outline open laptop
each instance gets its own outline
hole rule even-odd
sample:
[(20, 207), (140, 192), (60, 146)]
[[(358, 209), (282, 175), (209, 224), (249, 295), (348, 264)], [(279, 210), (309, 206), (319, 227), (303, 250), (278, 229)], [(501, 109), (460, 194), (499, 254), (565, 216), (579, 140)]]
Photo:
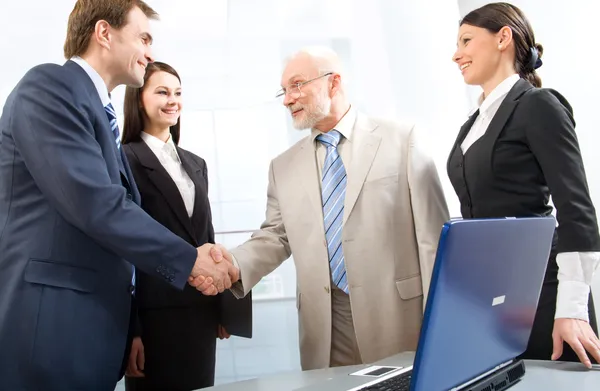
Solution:
[(505, 390), (520, 380), (525, 372), (524, 363), (516, 358), (525, 351), (531, 331), (553, 238), (556, 223), (553, 217), (452, 220), (443, 225), (441, 233), (417, 350), (413, 365), (409, 367), (374, 367), (350, 374), (336, 376), (325, 382), (298, 389), (306, 391), (328, 390), (335, 391), (381, 390), (398, 391), (427, 391), (460, 390), (495, 391)]

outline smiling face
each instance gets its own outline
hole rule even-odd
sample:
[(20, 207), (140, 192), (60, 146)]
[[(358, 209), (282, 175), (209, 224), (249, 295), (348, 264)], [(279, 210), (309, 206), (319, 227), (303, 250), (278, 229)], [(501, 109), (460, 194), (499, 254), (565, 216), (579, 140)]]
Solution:
[(470, 85), (483, 85), (495, 75), (501, 63), (502, 52), (499, 48), (500, 39), (499, 34), (493, 34), (486, 29), (466, 24), (462, 24), (459, 29), (457, 46), (457, 50), (453, 57), (453, 61), (457, 63), (462, 74), (465, 82)]
[(111, 34), (114, 38), (111, 45), (111, 52), (113, 60), (112, 72), (117, 85), (122, 84), (133, 87), (141, 87), (144, 82), (144, 78), (145, 70), (148, 64), (153, 61), (151, 50), (152, 38), (150, 32), (149, 19), (140, 8), (134, 7), (128, 14), (127, 24), (120, 29), (112, 29)]
[(141, 103), (145, 116), (146, 126), (151, 128), (160, 129), (165, 129), (176, 124), (180, 116), (182, 107), (181, 90), (181, 85), (179, 79), (170, 73), (163, 71), (159, 71), (152, 74), (147, 80), (141, 95)]

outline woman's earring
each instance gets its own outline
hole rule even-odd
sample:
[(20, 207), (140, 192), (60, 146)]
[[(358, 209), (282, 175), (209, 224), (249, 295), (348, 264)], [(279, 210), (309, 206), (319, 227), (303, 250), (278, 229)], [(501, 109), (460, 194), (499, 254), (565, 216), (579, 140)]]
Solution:
[(500, 50), (502, 49), (502, 45), (500, 43), (498, 46), (499, 51)]

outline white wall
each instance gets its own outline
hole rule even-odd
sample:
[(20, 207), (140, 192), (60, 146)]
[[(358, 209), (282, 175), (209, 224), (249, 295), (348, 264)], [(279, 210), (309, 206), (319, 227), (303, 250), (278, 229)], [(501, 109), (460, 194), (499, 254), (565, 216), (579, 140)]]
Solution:
[[(544, 86), (556, 89), (566, 97), (574, 108), (577, 130), (590, 190), (598, 215), (600, 210), (600, 156), (597, 151), (600, 141), (600, 120), (598, 116), (600, 101), (597, 94), (600, 89), (600, 74), (598, 68), (600, 61), (600, 53), (597, 49), (597, 17), (600, 7), (597, 2), (582, 0), (571, 0), (567, 2), (559, 0), (513, 0), (512, 3), (519, 7), (528, 17), (534, 30), (537, 42), (544, 46), (543, 66), (538, 70)], [(460, 12), (463, 16), (471, 10), (488, 3), (488, 1), (468, 0), (458, 0)], [(600, 323), (600, 272), (597, 272), (592, 287), (596, 304), (598, 319)]]

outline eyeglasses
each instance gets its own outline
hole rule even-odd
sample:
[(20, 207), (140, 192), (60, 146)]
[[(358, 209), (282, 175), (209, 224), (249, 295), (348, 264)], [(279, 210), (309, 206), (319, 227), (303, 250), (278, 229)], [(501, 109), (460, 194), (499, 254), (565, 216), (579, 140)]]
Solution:
[(329, 72), (309, 80), (302, 82), (295, 83), (291, 85), (287, 88), (283, 88), (277, 92), (275, 97), (278, 98), (284, 97), (285, 95), (289, 95), (293, 99), (297, 99), (301, 96), (302, 92), (301, 91), (301, 87), (307, 84), (319, 79), (333, 74), (333, 72)]

